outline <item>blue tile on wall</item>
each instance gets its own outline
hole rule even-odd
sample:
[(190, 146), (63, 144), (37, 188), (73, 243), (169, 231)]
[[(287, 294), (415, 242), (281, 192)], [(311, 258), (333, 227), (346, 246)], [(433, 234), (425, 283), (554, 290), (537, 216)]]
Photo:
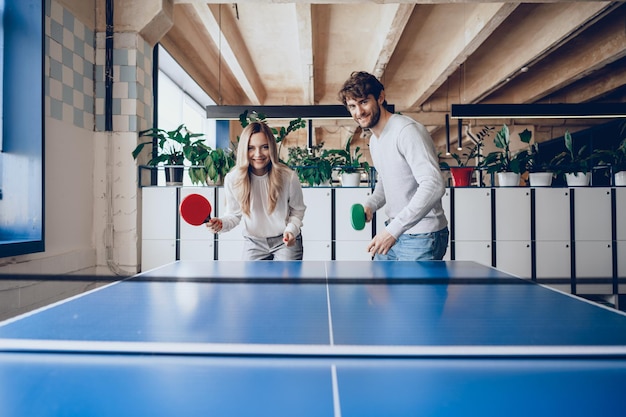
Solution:
[(74, 97), (73, 98), (74, 90), (70, 86), (64, 85), (62, 87), (63, 102), (70, 105), (73, 105)]
[(128, 88), (128, 98), (132, 99), (136, 99), (138, 98), (137, 93), (137, 83), (129, 83)]
[(132, 132), (137, 131), (137, 116), (135, 115), (130, 115), (129, 118), (129, 131)]
[(115, 115), (121, 115), (121, 99), (119, 98), (113, 98), (112, 103), (112, 114)]
[(120, 81), (125, 82), (135, 82), (136, 80), (136, 67), (132, 66), (121, 66), (120, 69)]
[(95, 35), (93, 31), (87, 28), (85, 28), (84, 35), (84, 40), (86, 44), (90, 45), (95, 46)]
[(63, 120), (63, 106), (62, 102), (50, 97), (50, 116), (55, 119), (59, 120)]
[(78, 36), (74, 35), (74, 53), (80, 56), (81, 58), (85, 59), (85, 50), (84, 43)]
[(94, 104), (95, 102), (94, 98), (90, 95), (85, 95), (84, 98), (84, 103), (83, 107), (85, 111), (93, 114), (95, 111)]
[(63, 26), (72, 33), (74, 30), (74, 25), (75, 21), (74, 17), (67, 9), (63, 9)]
[(50, 77), (57, 80), (62, 81), (62, 64), (57, 61), (51, 58), (49, 59), (50, 63)]
[(105, 120), (104, 115), (96, 115), (95, 118), (96, 126), (96, 130), (99, 131), (105, 131)]
[(73, 58), (74, 56), (73, 51), (64, 46), (62, 48), (62, 64), (70, 68), (73, 68)]
[(83, 62), (83, 69), (82, 74), (83, 76), (91, 79), (94, 75), (94, 64), (86, 60), (84, 61)]
[(95, 77), (94, 81), (97, 82), (103, 82), (104, 80), (104, 67), (101, 65), (96, 65), (95, 68), (95, 73), (94, 77)]
[(73, 87), (74, 89), (83, 93), (87, 93), (92, 94), (92, 92), (88, 92), (84, 91), (84, 79), (83, 75), (75, 71), (73, 73)]
[(114, 65), (127, 65), (129, 64), (129, 60), (128, 56), (129, 52), (127, 49), (114, 49), (113, 54), (113, 61)]
[(50, 37), (54, 40), (60, 44), (63, 44), (63, 28), (60, 23), (57, 22), (51, 19), (50, 24)]

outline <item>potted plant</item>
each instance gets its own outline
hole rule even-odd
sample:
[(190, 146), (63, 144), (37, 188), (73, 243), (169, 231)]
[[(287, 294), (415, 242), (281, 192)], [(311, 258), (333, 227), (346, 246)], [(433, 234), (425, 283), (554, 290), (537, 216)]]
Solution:
[[(501, 150), (491, 152), (486, 156), (481, 163), (481, 167), (484, 167), (489, 174), (498, 173), (498, 182), (500, 186), (515, 186), (519, 185), (521, 172), (525, 171), (528, 157), (527, 152), (523, 151), (513, 153), (510, 149), (510, 135), (508, 126), (505, 124), (496, 134), (494, 141), (495, 147)], [(519, 134), (520, 140), (525, 143), (529, 143), (531, 138), (531, 132), (526, 129)]]
[(354, 134), (348, 138), (344, 149), (335, 149), (328, 151), (328, 154), (332, 159), (335, 155), (334, 163), (338, 166), (340, 173), (342, 186), (359, 186), (362, 172), (369, 172), (370, 167), (368, 161), (361, 161), (363, 155), (360, 151), (360, 147), (357, 146), (353, 152), (351, 149), (351, 142), (354, 136)]
[(296, 171), (301, 182), (310, 186), (319, 185), (330, 185), (332, 178), (332, 174), (334, 159), (330, 157), (327, 150), (322, 150), (324, 143), (308, 148), (296, 147), (289, 148), (287, 164)]
[(543, 154), (539, 152), (539, 147), (537, 142), (530, 143), (532, 136), (532, 132), (527, 129), (520, 133), (520, 137), (523, 142), (528, 144), (528, 149), (520, 152), (526, 157), (526, 168), (528, 172), (529, 183), (531, 187), (546, 186), (551, 186), (553, 177), (554, 175), (550, 168), (550, 162)]
[(560, 176), (564, 176), (568, 186), (587, 186), (590, 182), (592, 163), (592, 157), (586, 153), (586, 145), (582, 146), (578, 151), (574, 151), (574, 145), (572, 136), (568, 130), (564, 135), (564, 142), (566, 150), (556, 155), (551, 161), (551, 165), (555, 171), (555, 175)]
[(170, 131), (158, 128), (152, 128), (145, 130), (139, 132), (139, 137), (150, 137), (154, 139), (148, 141), (139, 143), (132, 153), (134, 159), (136, 160), (146, 145), (154, 145), (156, 140), (156, 155), (153, 148), (153, 153), (152, 158), (148, 160), (147, 165), (152, 166), (157, 166), (161, 164), (165, 167), (166, 185), (178, 185), (182, 184), (184, 169), (184, 163), (186, 156), (191, 150), (195, 146), (195, 142), (203, 140), (201, 139), (193, 140), (204, 135), (200, 133), (191, 133), (183, 123), (174, 130)]
[(618, 186), (626, 186), (626, 123), (624, 123), (620, 133), (623, 138), (615, 149), (604, 150), (600, 150), (595, 153), (595, 157), (600, 163), (609, 165), (613, 176), (613, 185)]
[[(306, 127), (306, 121), (301, 118), (297, 118), (290, 121), (288, 126), (277, 129), (270, 126), (272, 132), (278, 145), (278, 154), (280, 155), (282, 150), (282, 146), (286, 137), (292, 132)], [(247, 110), (239, 115), (239, 120), (242, 127), (244, 128), (250, 123), (255, 121), (266, 122), (266, 117), (264, 114), (254, 111), (250, 112)]]
[(232, 149), (217, 148), (213, 149), (199, 140), (189, 147), (189, 152), (185, 154), (187, 158), (191, 163), (189, 170), (189, 175), (193, 184), (222, 185), (225, 175), (235, 166), (235, 155)]
[(453, 186), (457, 187), (464, 186), (469, 186), (471, 183), (471, 178), (475, 168), (476, 167), (467, 165), (473, 160), (479, 156), (479, 150), (480, 148), (478, 143), (474, 142), (473, 146), (466, 146), (465, 149), (468, 150), (460, 155), (457, 153), (452, 153), (451, 156), (456, 162), (457, 166), (450, 166), (447, 162), (443, 161), (440, 164), (440, 168), (449, 170), (453, 181)]

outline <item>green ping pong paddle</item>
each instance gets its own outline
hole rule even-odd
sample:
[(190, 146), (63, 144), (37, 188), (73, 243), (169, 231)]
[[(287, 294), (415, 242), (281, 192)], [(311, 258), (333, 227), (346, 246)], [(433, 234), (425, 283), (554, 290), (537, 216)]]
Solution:
[(364, 229), (365, 225), (365, 221), (366, 219), (363, 205), (359, 204), (354, 204), (351, 208), (351, 221), (352, 227), (356, 230), (360, 230)]

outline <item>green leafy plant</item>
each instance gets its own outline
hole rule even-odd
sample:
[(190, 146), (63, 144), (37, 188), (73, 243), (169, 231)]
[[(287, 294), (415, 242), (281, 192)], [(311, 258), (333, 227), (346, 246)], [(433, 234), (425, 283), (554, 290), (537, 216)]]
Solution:
[[(195, 139), (204, 135), (200, 133), (191, 133), (182, 123), (177, 129), (169, 131), (157, 128), (152, 128), (139, 132), (139, 137), (149, 137), (156, 139), (157, 153), (147, 163), (147, 165), (156, 166), (161, 163), (168, 165), (182, 165), (194, 146), (196, 141), (202, 141), (202, 139)], [(153, 140), (139, 143), (132, 153), (133, 158), (136, 160), (146, 145), (153, 145)]]
[[(479, 156), (479, 146), (476, 144), (464, 147), (468, 151), (459, 155), (458, 153), (453, 153), (450, 155), (456, 162), (458, 167), (468, 167), (470, 162)], [(443, 161), (440, 164), (440, 168), (445, 169), (450, 169), (450, 165), (447, 162)]]
[(310, 148), (296, 147), (289, 148), (287, 164), (293, 168), (297, 173), (301, 182), (311, 186), (323, 184), (331, 180), (334, 160), (329, 154), (327, 150), (322, 149), (325, 144), (321, 143)]
[(547, 172), (551, 170), (550, 160), (545, 158), (544, 154), (539, 152), (539, 147), (537, 142), (529, 143), (533, 132), (528, 131), (528, 136), (529, 134), (528, 141), (529, 145), (527, 150), (521, 152), (525, 152), (527, 157), (527, 170), (532, 173), (539, 172)]
[(556, 175), (561, 175), (571, 173), (589, 173), (593, 165), (593, 156), (587, 153), (587, 148), (585, 144), (576, 151), (575, 150), (573, 139), (569, 131), (566, 131), (564, 135), (564, 143), (566, 150), (558, 154), (552, 159), (550, 164), (553, 168)]
[(621, 125), (620, 135), (622, 138), (615, 149), (598, 150), (594, 152), (593, 158), (598, 161), (598, 163), (611, 166), (613, 172), (626, 171), (626, 122)]
[[(480, 166), (486, 169), (488, 173), (503, 172), (509, 172), (520, 173), (525, 170), (528, 159), (528, 152), (522, 151), (513, 153), (510, 149), (510, 135), (508, 126), (505, 124), (496, 134), (494, 141), (495, 147), (501, 150), (490, 152), (482, 161)], [(532, 135), (527, 129), (519, 134), (520, 140), (525, 143), (529, 143)]]
[[(301, 118), (290, 120), (288, 127), (283, 126), (278, 129), (270, 126), (271, 131), (274, 135), (276, 141), (279, 146), (278, 150), (279, 156), (281, 152), (284, 139), (291, 133), (295, 131), (306, 127), (306, 121)], [(244, 129), (249, 124), (256, 121), (267, 122), (267, 118), (264, 114), (246, 110), (240, 114), (239, 119), (241, 125)]]
[(341, 173), (354, 173), (363, 170), (367, 172), (370, 168), (368, 161), (360, 161), (363, 156), (360, 147), (357, 146), (353, 152), (351, 149), (351, 142), (354, 136), (350, 136), (347, 141), (346, 145), (344, 149), (334, 149), (327, 152), (332, 157), (336, 157), (333, 161), (335, 165), (339, 167)]
[(189, 153), (188, 158), (191, 162), (191, 166), (189, 169), (189, 175), (193, 184), (207, 184), (211, 182), (215, 184), (222, 184), (225, 175), (235, 166), (235, 157), (234, 152), (230, 149), (219, 148), (213, 149), (207, 145), (201, 142), (196, 142)]
[[(467, 151), (460, 154), (455, 152), (449, 155), (456, 161), (456, 166), (461, 167), (470, 167), (470, 163), (475, 160), (477, 165), (480, 165), (480, 161), (482, 160), (481, 150), (484, 140), (489, 136), (494, 129), (493, 127), (483, 126), (479, 132), (474, 135), (468, 126), (467, 131), (467, 136), (471, 139), (471, 144), (463, 147)], [(440, 162), (440, 169), (450, 170), (450, 164), (445, 161)]]

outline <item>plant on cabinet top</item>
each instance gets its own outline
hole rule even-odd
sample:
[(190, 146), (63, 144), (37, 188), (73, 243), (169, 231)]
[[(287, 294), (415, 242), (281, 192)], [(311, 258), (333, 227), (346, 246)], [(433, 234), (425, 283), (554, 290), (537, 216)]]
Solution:
[[(196, 143), (204, 139), (195, 139), (204, 135), (200, 133), (192, 133), (182, 124), (174, 130), (169, 131), (158, 128), (152, 128), (139, 132), (139, 137), (150, 137), (156, 139), (157, 151), (157, 155), (152, 157), (147, 163), (147, 165), (156, 166), (162, 163), (166, 165), (180, 165), (182, 166), (187, 157), (194, 147)], [(133, 158), (136, 160), (146, 145), (153, 145), (153, 140), (139, 143), (132, 153)]]
[(587, 173), (591, 171), (595, 156), (588, 154), (586, 145), (584, 145), (576, 151), (571, 133), (567, 130), (564, 135), (564, 143), (566, 150), (558, 154), (551, 160), (550, 164), (556, 175), (559, 175), (573, 173)]
[[(525, 171), (528, 159), (528, 151), (522, 151), (514, 152), (510, 150), (510, 135), (508, 126), (505, 124), (496, 134), (494, 141), (495, 147), (501, 150), (491, 152), (481, 161), (480, 166), (486, 169), (488, 173), (507, 172), (521, 173)], [(524, 143), (529, 143), (532, 135), (527, 128), (523, 132), (519, 133), (520, 140)]]

